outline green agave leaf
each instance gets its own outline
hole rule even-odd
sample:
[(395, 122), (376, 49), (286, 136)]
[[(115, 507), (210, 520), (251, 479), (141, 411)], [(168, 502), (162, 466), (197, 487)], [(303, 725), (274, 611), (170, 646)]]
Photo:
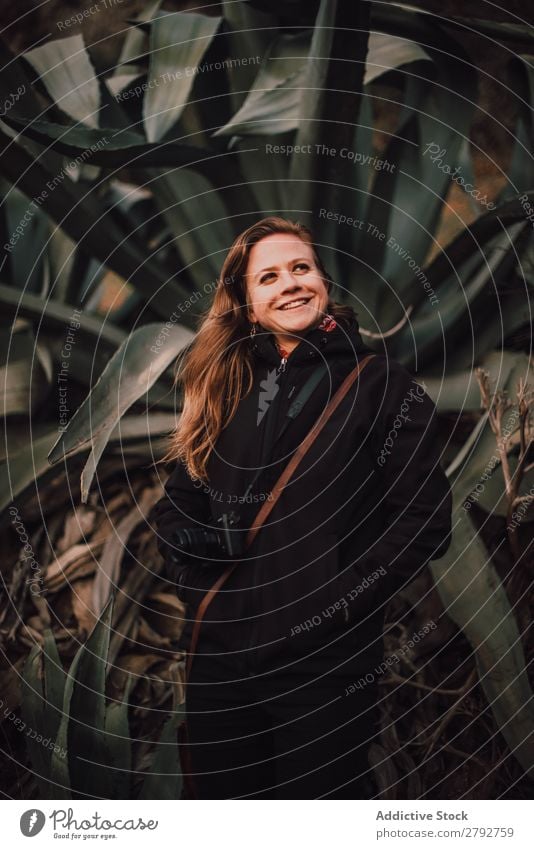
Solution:
[[(45, 371), (46, 382), (50, 383), (51, 375), (48, 351), (61, 370), (64, 360), (63, 353), (67, 329), (72, 321), (75, 307), (49, 300), (45, 301), (34, 295), (22, 295), (16, 290), (0, 284), (0, 306), (4, 316), (13, 320), (23, 317), (38, 323), (40, 327), (39, 341), (33, 343), (38, 362)], [(86, 315), (82, 312), (75, 314), (80, 325), (76, 330), (76, 335), (81, 344), (73, 347), (70, 353), (69, 363), (72, 379), (89, 387), (94, 380), (94, 374), (102, 370), (108, 361), (111, 352), (115, 351), (126, 338), (126, 333), (113, 325), (110, 321), (103, 322), (100, 318)], [(173, 405), (172, 400), (164, 398), (162, 386), (150, 394), (148, 400), (152, 403), (172, 409)], [(41, 386), (35, 386), (34, 404), (47, 386), (41, 379)], [(17, 391), (24, 391), (18, 376)], [(50, 430), (51, 441), (56, 431)], [(31, 356), (30, 345), (27, 356)]]
[[(372, 95), (363, 93), (352, 149), (359, 157), (358, 164), (354, 163), (351, 178), (352, 191), (350, 209), (350, 215), (356, 220), (365, 220), (369, 194), (369, 164), (373, 158), (373, 140)], [(320, 212), (317, 224), (320, 240), (325, 245), (332, 239), (338, 253), (338, 267), (336, 281), (342, 282), (347, 279), (347, 267), (349, 262), (355, 261), (358, 266), (355, 282), (351, 281), (346, 290), (357, 297), (361, 290), (360, 280), (365, 278), (365, 274), (360, 275), (361, 242), (367, 238), (364, 228), (337, 225), (337, 230), (333, 233), (331, 222), (327, 228)]]
[(427, 51), (415, 41), (380, 32), (371, 32), (369, 36), (368, 49), (364, 79), (364, 84), (368, 85), (372, 82), (388, 72), (419, 61), (432, 61)]
[[(486, 417), (481, 427), (477, 425), (476, 440), (470, 440), (469, 452), (462, 451), (462, 459), (447, 471), (453, 489), (453, 537), (451, 546), (444, 556), (430, 565), (436, 586), (448, 614), (463, 632), (473, 647), (482, 686), (499, 727), (514, 755), (527, 773), (532, 774), (534, 761), (534, 702), (525, 667), (525, 660), (515, 618), (486, 548), (462, 505), (475, 488), (497, 453), (496, 442)], [(506, 382), (506, 390), (513, 398), (519, 377), (530, 379), (531, 361), (524, 355), (517, 355), (516, 362)], [(504, 414), (503, 431), (512, 433), (516, 427), (513, 407)], [(499, 375), (489, 372), (493, 379)]]
[[(417, 381), (424, 386), (426, 392), (435, 404), (439, 412), (456, 411), (464, 413), (470, 411), (480, 410), (480, 389), (473, 369), (454, 373), (447, 372), (443, 377), (429, 376), (424, 373), (417, 375)], [(512, 370), (517, 362), (517, 353), (508, 351), (492, 351), (480, 361), (479, 365), (494, 375), (497, 382), (496, 388), (501, 389), (506, 385)]]
[(529, 128), (529, 134), (531, 139), (534, 135), (534, 118), (532, 110), (532, 106), (534, 102), (534, 54), (518, 54), (516, 61), (519, 72), (523, 74), (523, 83), (522, 87), (523, 93), (523, 103), (521, 106), (521, 111), (525, 122)]
[[(318, 217), (322, 208), (335, 212), (351, 209), (353, 194), (354, 162), (340, 154), (343, 149), (351, 149), (354, 140), (355, 126), (361, 106), (366, 57), (368, 49), (370, 8), (368, 4), (347, 4), (339, 1), (321, 0), (306, 66), (306, 82), (300, 93), (299, 125), (295, 138), (295, 145), (311, 152), (304, 155), (295, 155), (291, 158), (288, 189), (292, 194), (292, 207), (303, 212), (307, 224)], [(339, 226), (335, 220), (326, 218), (322, 224), (321, 230), (328, 246), (336, 246)], [(325, 260), (339, 278), (338, 256), (331, 247), (325, 250)], [(334, 154), (321, 152), (333, 148)]]
[[(298, 92), (300, 107), (296, 114), (298, 127), (295, 141), (296, 145), (310, 144), (315, 154), (315, 145), (336, 141), (337, 150), (352, 141), (354, 124), (359, 110), (361, 92), (363, 88), (366, 57), (369, 49), (368, 14), (369, 9), (358, 4), (350, 6), (336, 2), (332, 3), (321, 0), (313, 33), (306, 65), (305, 87)], [(334, 178), (339, 183), (339, 177), (349, 170), (340, 156), (294, 156), (291, 163), (290, 175), (293, 180), (322, 179)]]
[[(391, 148), (386, 156), (373, 157), (373, 129), (372, 94), (365, 93), (362, 98), (352, 150), (359, 157), (353, 168), (351, 210), (355, 219), (368, 223), (367, 227), (337, 227), (337, 233), (323, 233), (322, 240), (337, 239), (336, 247), (348, 257), (354, 257), (356, 261), (355, 282), (349, 287), (364, 316), (367, 309), (367, 323), (375, 324), (379, 305), (383, 305), (381, 312), (387, 316), (390, 299), (387, 281), (378, 273), (381, 263), (381, 244), (375, 235), (369, 235), (368, 228), (373, 221), (368, 208), (379, 190), (378, 181), (382, 171), (394, 172), (397, 167), (394, 160), (388, 158), (392, 153)], [(413, 45), (411, 68), (407, 76), (402, 72), (401, 78), (404, 85), (404, 99), (393, 137), (408, 138), (410, 132), (409, 125), (415, 109), (424, 99), (424, 78), (417, 71), (421, 58), (418, 45)], [(396, 70), (395, 61), (403, 61), (406, 57), (406, 49), (400, 49), (396, 57), (388, 56), (391, 70)], [(381, 327), (395, 324), (397, 313), (395, 308), (390, 310), (393, 319), (380, 321)], [(347, 275), (343, 269), (340, 280)]]
[[(502, 234), (503, 225), (507, 226), (517, 222), (524, 222), (525, 216), (522, 204), (518, 197), (514, 197), (496, 208), (483, 214), (441, 251), (433, 261), (425, 270), (434, 289), (441, 295), (441, 286), (454, 289), (454, 279), (451, 275), (451, 269), (457, 269), (465, 262), (473, 259), (473, 247), (478, 248), (484, 256), (486, 244), (494, 238)], [(534, 204), (534, 188), (526, 193), (528, 202)]]
[[(214, 137), (234, 136), (232, 147), (239, 151), (241, 170), (256, 199), (258, 210), (282, 214), (294, 205), (286, 184), (289, 159), (283, 152), (275, 152), (265, 144), (265, 135), (276, 135), (277, 145), (286, 140), (278, 138), (281, 133), (292, 131), (297, 124), (299, 87), (303, 85), (310, 40), (309, 33), (286, 34), (275, 37), (262, 53), (265, 57), (259, 69), (255, 66), (255, 79), (252, 87), (246, 91), (244, 101), (232, 119), (214, 133)], [(234, 101), (242, 102), (242, 90), (234, 92)], [(287, 142), (292, 143), (293, 139), (288, 137)], [(233, 51), (232, 55), (242, 55)], [(248, 31), (242, 35), (248, 36)]]
[[(272, 135), (298, 129), (300, 125), (300, 109), (304, 90), (308, 84), (309, 73), (308, 58), (310, 51), (310, 36), (307, 31), (294, 34), (282, 33), (271, 44), (253, 84), (241, 108), (226, 125), (215, 132), (213, 136), (248, 135)], [(363, 82), (366, 86), (388, 71), (421, 60), (431, 60), (425, 50), (413, 42), (372, 31), (369, 35), (368, 49)]]
[[(412, 41), (381, 33), (370, 33), (366, 64), (365, 84), (369, 84), (389, 72), (395, 72), (404, 95), (399, 98), (402, 106), (392, 137), (404, 137), (407, 125), (424, 98), (426, 88), (424, 75), (419, 71), (432, 59), (419, 45)], [(387, 156), (380, 156), (372, 168), (373, 180), (369, 179), (368, 167), (362, 166), (355, 169), (355, 180), (353, 184), (357, 192), (355, 203), (356, 216), (361, 220), (370, 220), (368, 210), (369, 201), (377, 192), (377, 177), (383, 171), (394, 171), (397, 166), (395, 162), (388, 160)], [(373, 129), (372, 96), (373, 87), (368, 85), (369, 96), (363, 98), (353, 147), (354, 151), (363, 153), (361, 161), (365, 163), (371, 161)], [(353, 251), (357, 256), (364, 255), (365, 245), (360, 243), (371, 242), (364, 228), (355, 230), (355, 242), (353, 242)]]
[(147, 462), (153, 462), (162, 458), (168, 450), (169, 445), (168, 436), (153, 438), (148, 448), (146, 442), (140, 439), (138, 441), (129, 443), (121, 446), (111, 442), (109, 450), (112, 455), (128, 458), (129, 456), (136, 457), (140, 460), (145, 457)]
[(404, 363), (415, 363), (417, 357), (429, 363), (432, 357), (441, 357), (445, 338), (449, 346), (457, 342), (470, 353), (471, 360), (476, 360), (481, 352), (477, 348), (480, 344), (477, 334), (480, 329), (488, 340), (488, 322), (493, 324), (492, 332), (489, 336), (490, 347), (500, 343), (501, 319), (499, 313), (498, 289), (507, 279), (511, 264), (515, 257), (513, 244), (525, 229), (525, 221), (504, 231), (495, 241), (484, 258), (480, 260), (480, 267), (468, 280), (463, 279), (465, 270), (458, 268), (456, 273), (457, 290), (444, 296), (440, 293), (438, 306), (426, 306), (405, 324), (394, 338), (389, 348), (391, 352), (396, 351)]
[[(363, 322), (370, 326), (376, 325), (376, 331), (393, 326), (397, 323), (398, 313), (401, 303), (398, 297), (392, 298), (391, 284), (381, 273), (385, 236), (376, 221), (377, 215), (381, 215), (383, 223), (387, 220), (389, 198), (394, 190), (398, 157), (403, 146), (412, 143), (415, 130), (415, 111), (426, 97), (426, 80), (424, 74), (417, 72), (417, 65), (414, 61), (409, 73), (400, 73), (401, 91), (398, 96), (401, 108), (396, 127), (384, 152), (380, 154), (380, 170), (375, 169), (371, 181), (366, 168), (354, 169), (356, 181), (355, 188), (354, 208), (358, 213), (355, 217), (364, 222), (364, 226), (350, 229), (354, 230), (352, 252), (358, 263), (351, 292), (355, 296), (363, 316)], [(363, 133), (370, 134), (371, 138), (364, 137), (365, 146), (363, 150), (368, 157), (372, 151), (372, 103), (364, 96), (353, 150), (359, 151), (360, 138)]]
[[(214, 136), (251, 135), (271, 135), (298, 129), (301, 125), (300, 114), (303, 92), (308, 84), (308, 57), (310, 53), (310, 35), (306, 31), (294, 34), (283, 33), (274, 40), (269, 48), (258, 74), (241, 108), (225, 126), (215, 132)], [(428, 55), (418, 44), (373, 31), (370, 35), (364, 77), (364, 85), (368, 85), (387, 71), (424, 59), (429, 59)]]
[[(439, 74), (436, 83), (428, 80), (424, 100), (417, 108), (413, 121), (408, 124), (403, 139), (394, 138), (384, 153), (384, 158), (396, 164), (395, 171), (379, 171), (374, 188), (375, 199), (369, 204), (369, 218), (387, 238), (375, 239), (375, 262), (386, 280), (395, 280), (395, 290), (401, 297), (413, 283), (413, 272), (410, 261), (422, 267), (432, 243), (444, 200), (449, 190), (452, 177), (430, 158), (441, 151), (445, 165), (452, 172), (457, 165), (460, 152), (469, 134), (477, 97), (475, 75), (465, 76), (465, 66), (449, 57), (446, 62), (436, 56), (435, 61)], [(408, 260), (390, 247), (390, 236), (404, 250)], [(381, 319), (387, 323), (402, 316), (381, 313)]]
[(224, 201), (214, 185), (206, 178), (187, 168), (155, 175), (151, 185), (157, 205), (175, 238), (176, 247), (197, 287), (195, 310), (203, 310), (212, 292), (209, 284), (217, 280), (222, 262), (234, 238), (234, 232), (229, 221), (229, 212)]
[[(470, 60), (462, 47), (445, 32), (422, 15), (406, 12), (396, 7), (379, 16), (373, 8), (373, 23), (378, 29), (422, 43), (433, 65), (421, 61), (413, 71), (404, 71), (406, 92), (399, 127), (381, 156), (396, 167), (382, 170), (376, 175), (365, 218), (376, 226), (373, 237), (360, 240), (359, 253), (364, 270), (359, 290), (372, 317), (383, 327), (393, 327), (404, 315), (404, 310), (412, 301), (414, 285), (410, 261), (422, 267), (433, 238), (435, 229), (450, 182), (450, 177), (423, 153), (431, 142), (446, 150), (446, 165), (452, 159), (452, 169), (459, 161), (465, 168), (465, 140), (469, 137), (470, 125), (476, 99), (476, 77), (464, 74)], [(390, 298), (387, 281), (394, 281), (395, 292), (400, 298)], [(391, 236), (406, 254), (402, 258), (391, 245)], [(452, 115), (454, 119), (445, 121), (443, 115)], [(465, 99), (461, 99), (459, 92), (465, 93)]]
[[(36, 197), (40, 199), (38, 204), (77, 242), (88, 252), (129, 282), (144, 295), (154, 311), (166, 319), (174, 310), (177, 299), (187, 296), (185, 290), (177, 283), (170, 283), (163, 269), (138, 248), (134, 236), (126, 233), (119, 227), (94, 196), (71, 181), (64, 169), (61, 175), (50, 173), (30, 155), (0, 131), (0, 171), (30, 198), (30, 208)], [(40, 161), (47, 161), (46, 156), (41, 156)], [(53, 182), (54, 189), (46, 187)], [(185, 321), (189, 320), (186, 314)]]
[[(284, 153), (276, 153), (267, 147), (262, 138), (257, 141), (250, 138), (235, 136), (231, 143), (232, 152), (238, 156), (241, 185), (237, 186), (236, 195), (245, 188), (250, 196), (242, 201), (235, 200), (225, 191), (225, 197), (228, 207), (233, 210), (239, 209), (239, 216), (231, 222), (236, 230), (236, 234), (263, 215), (268, 214), (284, 216), (292, 205), (287, 188), (287, 176), (288, 160)], [(251, 212), (250, 219), (243, 216)], [(232, 178), (228, 176), (228, 181)]]
[(47, 455), (54, 439), (57, 435), (57, 429), (34, 440), (32, 445), (27, 446), (16, 452), (9, 452), (6, 460), (0, 464), (0, 513), (16, 498), (27, 489), (43, 475), (49, 471), (50, 467), (47, 461)]
[[(437, 22), (435, 12), (427, 12), (417, 7), (396, 4), (378, 5), (372, 4), (372, 27), (396, 35), (405, 35), (409, 38), (428, 38), (427, 43), (434, 43), (438, 47), (442, 31)], [(452, 16), (447, 14), (447, 26), (456, 26), (464, 31), (467, 23), (472, 30), (503, 39), (534, 41), (531, 26), (498, 21), (482, 20), (470, 17)], [(309, 26), (313, 24), (320, 0), (244, 0), (244, 3), (260, 10), (266, 10), (301, 26)], [(433, 35), (433, 39), (429, 39), (429, 33)]]
[(50, 388), (52, 373), (50, 354), (45, 346), (36, 343), (31, 327), (19, 330), (0, 330), (0, 410), (3, 416), (18, 414), (27, 415), (35, 410), (47, 397)]
[(500, 40), (529, 41), (534, 43), (534, 38), (532, 27), (528, 23), (522, 24), (515, 24), (502, 21), (495, 21), (464, 16), (447, 16), (447, 23), (465, 32), (466, 27), (473, 31), (495, 37)]
[[(520, 328), (524, 328), (525, 333), (529, 333), (532, 322), (532, 304), (531, 297), (525, 285), (522, 291), (518, 288), (509, 291), (505, 289), (499, 295), (498, 307), (492, 311), (491, 306), (482, 304), (475, 310), (477, 319), (475, 323), (474, 344), (468, 344), (466, 339), (455, 347), (454, 356), (450, 358), (449, 364), (462, 368), (466, 362), (469, 366), (489, 351), (496, 348), (500, 349), (507, 344), (506, 340), (509, 336)], [(511, 250), (507, 261), (511, 264), (514, 260)], [(481, 316), (485, 312), (487, 320), (484, 326)]]
[[(0, 36), (0, 91), (1, 101), (5, 104), (4, 113), (0, 121), (1, 138), (5, 140), (5, 133), (10, 139), (14, 136), (12, 127), (7, 122), (18, 118), (26, 124), (32, 119), (39, 119), (43, 113), (42, 101), (36, 96), (34, 88), (35, 76), (33, 69), (17, 55), (13, 54)], [(51, 149), (46, 152), (46, 164), (50, 174), (60, 174), (65, 164), (62, 156)], [(24, 142), (23, 146), (26, 152), (37, 158), (42, 154), (28, 137)], [(17, 192), (20, 187), (17, 180), (12, 180)], [(34, 188), (31, 198), (37, 195)], [(6, 196), (11, 196), (6, 192)]]
[(510, 86), (515, 92), (518, 102), (518, 115), (513, 136), (515, 141), (512, 152), (512, 156), (507, 176), (508, 182), (499, 195), (497, 201), (499, 203), (530, 190), (534, 188), (534, 157), (532, 152), (534, 145), (534, 120), (532, 116), (534, 105), (534, 56), (520, 55), (513, 57), (508, 66), (508, 75), (510, 82)]
[[(411, 316), (408, 335), (406, 325), (388, 343), (388, 351), (406, 364), (414, 362), (410, 349), (416, 337), (418, 347), (422, 340), (435, 351), (442, 346), (442, 336), (445, 331), (451, 339), (451, 325), (456, 324), (456, 344), (448, 353), (447, 364), (454, 370), (465, 368), (521, 325), (531, 321), (531, 310), (528, 292), (520, 290), (505, 293), (501, 300), (496, 301), (496, 282), (491, 277), (492, 268), (498, 268), (498, 279), (506, 283), (518, 257), (525, 257), (523, 243), (528, 244), (529, 234), (521, 202), (514, 198), (479, 218), (449, 244), (423, 272), (439, 300), (439, 308), (429, 302), (423, 284), (416, 278), (407, 300), (417, 305)], [(486, 296), (487, 302), (473, 311), (473, 296), (478, 293), (479, 298)], [(528, 202), (534, 204), (534, 191), (526, 193)], [(425, 359), (429, 364), (431, 350), (426, 348)], [(445, 304), (445, 321), (442, 317), (442, 304)], [(483, 284), (485, 276), (489, 279), (485, 289)]]
[(488, 552), (467, 513), (460, 511), (455, 515), (453, 543), (444, 557), (430, 564), (436, 587), (441, 597), (447, 614), (460, 628), (473, 647), (480, 681), (498, 726), (511, 751), (526, 773), (532, 776), (534, 769), (534, 699), (527, 675), (519, 631), (505, 591), (501, 584)]
[(100, 91), (93, 67), (81, 35), (76, 35), (47, 42), (40, 46), (24, 53), (23, 56), (33, 67), (46, 87), (51, 98), (64, 112), (77, 121), (81, 121), (92, 127), (98, 127), (98, 114), (100, 107)]
[(319, 0), (244, 0), (244, 5), (265, 12), (273, 14), (301, 27), (306, 27), (313, 26), (316, 18), (319, 5)]
[(103, 81), (111, 96), (116, 99), (119, 104), (121, 101), (120, 94), (128, 89), (134, 88), (132, 84), (136, 80), (140, 80), (140, 85), (144, 75), (142, 69), (136, 67), (134, 70), (124, 73), (117, 73)]
[[(228, 43), (228, 55), (232, 57), (251, 57), (255, 58), (265, 56), (273, 33), (277, 28), (277, 22), (275, 16), (252, 9), (242, 2), (237, 3), (230, 0), (223, 0), (224, 29)], [(230, 79), (231, 95), (234, 108), (238, 107), (251, 89), (258, 71), (258, 65), (252, 63), (229, 66), (228, 73)]]
[[(453, 348), (449, 343), (447, 354), (447, 369), (453, 371), (468, 368), (489, 350), (503, 346), (508, 336), (520, 327), (528, 325), (532, 322), (532, 307), (530, 294), (527, 286), (514, 286), (511, 282), (513, 268), (519, 258), (522, 272), (526, 266), (522, 244), (531, 237), (523, 222), (510, 227), (510, 239), (501, 248), (506, 254), (498, 271), (496, 279), (491, 281), (484, 294), (484, 299), (479, 295), (477, 310), (472, 310), (465, 297), (465, 317), (458, 319)], [(492, 248), (489, 244), (483, 254), (474, 253), (468, 262), (464, 262), (450, 281), (442, 286), (437, 304), (429, 302), (412, 311), (411, 319), (418, 322), (423, 316), (429, 317), (442, 301), (448, 303), (461, 300), (462, 290), (469, 289), (469, 281), (484, 275), (487, 271), (485, 254), (493, 258)], [(465, 333), (461, 333), (460, 324), (465, 328)], [(514, 233), (515, 227), (524, 232)]]
[[(372, 4), (372, 24), (382, 31), (419, 40), (426, 44), (436, 47), (444, 46), (448, 35), (439, 24), (435, 12), (427, 11), (411, 6), (404, 6), (398, 2), (390, 5), (378, 5)], [(447, 26), (456, 26), (464, 32), (467, 24), (471, 30), (487, 33), (501, 39), (524, 37), (532, 39), (532, 27), (476, 19), (471, 17), (455, 16), (447, 15)]]
[(170, 433), (176, 425), (176, 417), (175, 413), (152, 413), (148, 415), (137, 415), (123, 416), (113, 429), (110, 436), (110, 440), (125, 442), (133, 440), (144, 440), (148, 441), (155, 436)]
[[(9, 253), (8, 258), (9, 278), (11, 283), (18, 288), (45, 297), (46, 293), (47, 276), (45, 267), (46, 259), (43, 255), (45, 247), (50, 236), (50, 221), (38, 208), (24, 229), (22, 237), (17, 239)], [(4, 206), (7, 232), (10, 239), (15, 234), (28, 208), (28, 199), (13, 187), (4, 198)]]
[(2, 113), (1, 120), (4, 120), (6, 114), (14, 110), (19, 114), (29, 117), (37, 116), (42, 110), (32, 85), (33, 73), (22, 61), (11, 52), (4, 40), (0, 36), (0, 101), (2, 105)]
[(164, 725), (158, 742), (156, 746), (151, 768), (144, 781), (138, 799), (179, 799), (182, 791), (182, 775), (177, 742), (177, 729), (183, 717), (183, 711), (175, 710)]
[[(96, 375), (100, 374), (107, 365), (111, 353), (109, 347), (105, 346), (98, 347), (98, 340), (93, 339), (91, 344), (87, 344), (82, 350), (81, 346), (72, 348), (69, 360), (70, 370), (73, 381), (88, 391), (94, 383)], [(175, 401), (172, 388), (172, 376), (164, 373), (158, 382), (148, 393), (146, 397), (146, 403), (148, 407), (162, 410), (175, 411)], [(53, 360), (61, 371), (62, 363), (63, 337), (54, 339), (50, 333), (43, 332), (42, 337), (43, 343), (49, 350)]]
[[(50, 300), (45, 301), (36, 295), (24, 294), (6, 285), (0, 284), (0, 303), (3, 314), (13, 318), (22, 317), (37, 321), (47, 330), (58, 331), (64, 334), (72, 318), (74, 310), (73, 306)], [(84, 340), (89, 340), (94, 344), (95, 340), (102, 341), (105, 347), (116, 349), (126, 338), (125, 332), (108, 322), (102, 322), (101, 319), (80, 313), (77, 317), (80, 327), (76, 330)]]
[(531, 190), (534, 185), (534, 159), (531, 152), (533, 147), (533, 136), (529, 135), (528, 128), (524, 120), (520, 116), (517, 121), (514, 136), (515, 141), (510, 165), (507, 176), (508, 184), (502, 191), (497, 200), (501, 202), (515, 196), (518, 192), (522, 193)]
[(143, 100), (144, 127), (148, 141), (153, 142), (160, 140), (178, 120), (188, 100), (197, 68), (220, 26), (222, 19), (188, 12), (176, 12), (159, 16), (152, 20), (150, 30), (150, 58), (149, 85)]
[(148, 324), (134, 331), (113, 356), (102, 374), (84, 402), (79, 408), (49, 453), (49, 462), (53, 463), (80, 446), (91, 443), (91, 453), (82, 473), (81, 484), (81, 501), (86, 502), (89, 488), (98, 463), (109, 440), (112, 430), (130, 406), (148, 391), (165, 369), (192, 340), (193, 334), (182, 326), (173, 325), (165, 328), (162, 335), (162, 324)]
[(35, 776), (39, 785), (42, 798), (50, 798), (54, 790), (50, 783), (52, 754), (55, 747), (58, 758), (64, 757), (65, 753), (58, 747), (56, 739), (62, 716), (63, 702), (66, 678), (52, 631), (45, 628), (43, 649), (37, 645), (32, 649), (26, 661), (23, 672), (22, 701), (22, 714), (27, 726), (25, 735)]
[[(101, 107), (99, 115), (99, 127), (105, 129), (110, 126), (122, 129), (126, 129), (132, 125), (131, 117), (127, 115), (123, 108), (121, 100), (116, 98), (106, 80), (101, 77), (98, 80), (100, 91), (101, 103)], [(86, 177), (86, 179), (95, 179), (102, 173), (98, 167), (91, 165), (83, 165), (82, 168), (88, 171), (94, 171), (94, 178)]]
[(110, 757), (106, 744), (105, 729), (105, 683), (114, 597), (113, 595), (86, 642), (77, 652), (67, 674), (63, 706), (63, 715), (59, 728), (57, 741), (59, 746), (68, 752), (67, 764), (53, 752), (52, 761), (55, 781), (60, 785), (69, 775), (72, 798), (91, 796), (98, 798), (114, 798), (113, 779), (109, 769)]
[(128, 717), (129, 697), (135, 678), (128, 672), (123, 699), (120, 703), (116, 702), (109, 702), (106, 709), (105, 724), (107, 746), (110, 756), (114, 779), (115, 799), (131, 799), (131, 791), (132, 749)]
[[(25, 446), (16, 450), (9, 450), (0, 464), (0, 514), (9, 504), (32, 486), (38, 487), (40, 480), (57, 474), (50, 464), (48, 456), (58, 437), (57, 427), (51, 428), (39, 436), (35, 436), (36, 426), (32, 427), (33, 436), (31, 441), (28, 436)], [(129, 443), (140, 441), (141, 445), (136, 448), (136, 454), (145, 455), (152, 461), (159, 445), (158, 435), (169, 434), (176, 424), (175, 414), (153, 414), (148, 416), (127, 416), (120, 420), (111, 431), (108, 442), (113, 443), (119, 442), (121, 453), (127, 453)], [(70, 452), (72, 455), (87, 450), (87, 444), (81, 444)]]
[(116, 128), (93, 129), (77, 125), (68, 126), (35, 120), (29, 123), (11, 115), (6, 115), (6, 122), (22, 133), (47, 146), (51, 145), (55, 150), (77, 157), (83, 157), (85, 161), (111, 168), (129, 167), (170, 166), (190, 165), (201, 170), (210, 170), (210, 164), (214, 154), (192, 146), (170, 141), (154, 144), (146, 142), (141, 135), (128, 129)]
[(61, 303), (69, 302), (69, 283), (75, 260), (76, 246), (74, 242), (59, 228), (54, 228), (47, 245), (47, 258), (50, 269), (50, 287), (54, 292), (54, 298)]
[(148, 38), (142, 28), (137, 25), (139, 23), (149, 22), (156, 14), (161, 4), (161, 0), (154, 0), (151, 2), (146, 2), (128, 31), (124, 40), (118, 62), (118, 67), (114, 75), (115, 76), (121, 73), (121, 67), (130, 63), (136, 63), (146, 50)]
[(66, 677), (59, 654), (56, 642), (51, 629), (47, 628), (44, 632), (44, 677), (46, 701), (47, 707), (44, 718), (47, 728), (47, 736), (51, 736), (55, 739), (60, 723), (62, 714)]
[(299, 106), (301, 90), (305, 83), (307, 74), (307, 59), (310, 47), (310, 37), (307, 32), (293, 34), (283, 33), (272, 42), (243, 104), (230, 121), (212, 135), (217, 136), (250, 135), (272, 135), (293, 130), (298, 127)]
[(3, 422), (3, 432), (0, 444), (0, 461), (3, 463), (7, 455), (15, 452), (28, 445), (32, 435), (36, 439), (44, 433), (48, 433), (49, 425), (33, 422), (26, 421), (22, 424), (19, 418), (11, 420), (8, 419)]
[(50, 770), (51, 750), (35, 738), (38, 734), (47, 739), (43, 732), (43, 716), (46, 699), (43, 689), (42, 651), (40, 645), (35, 645), (31, 650), (23, 667), (21, 699), (21, 716), (25, 725), (23, 732), (29, 754), (34, 776), (39, 787), (41, 798), (50, 798), (50, 787), (48, 781)]
[(457, 184), (463, 191), (469, 203), (471, 210), (476, 216), (480, 215), (481, 207), (479, 202), (475, 198), (468, 187), (475, 187), (476, 183), (471, 152), (471, 144), (469, 138), (464, 138), (460, 144), (457, 156), (458, 168), (458, 173), (462, 179)]

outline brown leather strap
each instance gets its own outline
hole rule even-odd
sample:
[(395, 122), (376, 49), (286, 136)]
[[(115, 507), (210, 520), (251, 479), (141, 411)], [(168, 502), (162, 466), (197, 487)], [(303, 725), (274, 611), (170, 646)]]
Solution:
[[(370, 354), (361, 360), (345, 379), (304, 440), (301, 444), (276, 482), (272, 490), (273, 498), (264, 502), (255, 519), (247, 535), (244, 548), (244, 552), (251, 546), (259, 530), (274, 507), (288, 481), (321, 431), (367, 363), (376, 355)], [(185, 686), (189, 677), (191, 666), (199, 635), (201, 622), (210, 603), (236, 567), (240, 561), (228, 565), (202, 599), (199, 605), (192, 633), (190, 647), (186, 660), (186, 667)]]

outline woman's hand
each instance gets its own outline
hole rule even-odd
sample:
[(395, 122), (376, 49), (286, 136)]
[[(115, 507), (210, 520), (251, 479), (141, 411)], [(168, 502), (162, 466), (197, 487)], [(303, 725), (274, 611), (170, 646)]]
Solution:
[(151, 513), (151, 517), (154, 521), (157, 534), (157, 542), (158, 548), (165, 561), (166, 567), (171, 573), (182, 559), (180, 549), (176, 547), (175, 535), (176, 531), (181, 529), (210, 527), (212, 521), (209, 495), (201, 489), (195, 486), (187, 472), (182, 462), (178, 462), (165, 484), (163, 497), (156, 503)]

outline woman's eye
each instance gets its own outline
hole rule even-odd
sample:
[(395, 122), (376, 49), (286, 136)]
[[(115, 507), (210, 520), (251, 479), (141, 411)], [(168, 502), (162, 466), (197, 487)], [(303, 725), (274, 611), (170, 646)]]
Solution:
[(266, 282), (266, 281), (275, 276), (274, 273), (275, 272), (271, 272), (266, 274), (260, 278), (260, 283)]
[(308, 264), (306, 263), (298, 263), (295, 267), (295, 269), (302, 268), (300, 269), (308, 270), (309, 268)]

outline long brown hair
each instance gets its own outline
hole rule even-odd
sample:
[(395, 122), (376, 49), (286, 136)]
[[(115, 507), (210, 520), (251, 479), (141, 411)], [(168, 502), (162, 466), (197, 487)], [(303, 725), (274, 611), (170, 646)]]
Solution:
[[(253, 357), (249, 343), (249, 320), (245, 276), (251, 250), (261, 239), (274, 234), (292, 234), (312, 247), (315, 262), (330, 295), (333, 283), (317, 252), (311, 231), (303, 224), (272, 216), (263, 219), (246, 229), (235, 239), (225, 259), (218, 279), (212, 304), (202, 316), (195, 338), (187, 353), (178, 359), (175, 380), (183, 385), (183, 406), (177, 427), (170, 437), (170, 449), (159, 462), (165, 463), (174, 460), (181, 460), (192, 478), (208, 481), (206, 464), (220, 433), (232, 419), (241, 399), (249, 393), (253, 384)], [(326, 310), (346, 326), (355, 315), (352, 306), (335, 303), (329, 298)]]

